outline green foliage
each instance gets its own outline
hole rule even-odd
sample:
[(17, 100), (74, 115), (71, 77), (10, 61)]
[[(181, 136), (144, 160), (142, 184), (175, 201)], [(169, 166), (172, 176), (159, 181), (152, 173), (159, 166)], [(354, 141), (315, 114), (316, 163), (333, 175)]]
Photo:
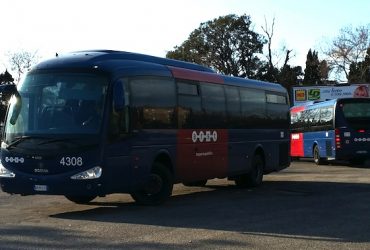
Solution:
[[(9, 93), (0, 93), (0, 123), (1, 125), (4, 121), (5, 116), (7, 109), (8, 103), (11, 96), (11, 94)], [(0, 74), (0, 85), (7, 84), (13, 84), (14, 80), (11, 74), (6, 70), (5, 72)]]
[(13, 83), (14, 81), (14, 80), (11, 74), (6, 70), (5, 72), (0, 74), (0, 85), (5, 84)]
[(312, 50), (310, 49), (307, 55), (306, 65), (304, 77), (303, 82), (303, 84), (310, 85), (319, 84), (321, 83), (320, 72), (320, 62), (318, 58), (318, 52), (314, 51), (310, 51)]
[(223, 74), (244, 77), (254, 78), (261, 64), (258, 54), (262, 53), (263, 46), (266, 42), (262, 36), (252, 30), (250, 16), (244, 15), (240, 16), (234, 15), (222, 16), (211, 21), (201, 23), (198, 29), (194, 30), (183, 44), (175, 47), (173, 51), (169, 51), (166, 56), (168, 58), (182, 60), (196, 63), (208, 66)]
[(291, 85), (295, 85), (298, 83), (298, 79), (302, 76), (303, 76), (302, 67), (300, 66), (291, 67), (290, 65), (284, 65), (286, 66), (282, 67), (278, 75), (278, 82), (282, 85), (289, 90), (293, 86)]
[(271, 67), (268, 62), (266, 62), (259, 68), (257, 76), (256, 74), (256, 79), (272, 82), (276, 82), (282, 85), (283, 86), (289, 91), (293, 85), (297, 85), (299, 80), (303, 75), (302, 68), (301, 66), (295, 66), (293, 67), (286, 63), (280, 69), (275, 67)]
[(325, 60), (321, 60), (323, 61), (320, 61), (319, 69), (321, 81), (323, 82), (324, 81), (328, 81), (329, 76), (329, 72), (330, 72), (332, 68), (329, 66), (327, 61)]

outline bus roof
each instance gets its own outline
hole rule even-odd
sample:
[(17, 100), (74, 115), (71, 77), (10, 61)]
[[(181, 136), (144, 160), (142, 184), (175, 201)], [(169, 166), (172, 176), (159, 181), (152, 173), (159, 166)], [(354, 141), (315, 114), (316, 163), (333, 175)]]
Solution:
[(91, 69), (96, 68), (114, 74), (120, 74), (123, 72), (127, 75), (143, 75), (154, 74), (160, 76), (171, 76), (184, 79), (202, 81), (239, 86), (243, 87), (247, 86), (253, 88), (263, 89), (281, 92), (286, 92), (285, 88), (278, 84), (237, 77), (227, 76), (217, 73), (210, 68), (200, 65), (188, 62), (158, 57), (136, 53), (122, 51), (106, 50), (90, 50), (86, 51), (79, 51), (66, 54), (44, 61), (35, 66), (32, 70), (76, 69), (74, 68), (87, 69)]
[(43, 69), (64, 68), (71, 67), (86, 68), (98, 65), (101, 67), (107, 66), (111, 68), (113, 66), (119, 67), (122, 63), (122, 60), (128, 60), (132, 61), (143, 62), (176, 67), (189, 69), (194, 70), (215, 73), (212, 69), (204, 66), (193, 63), (187, 62), (171, 59), (163, 58), (147, 55), (123, 51), (105, 50), (91, 50), (87, 51), (80, 51), (69, 53), (62, 55), (56, 57), (45, 61), (38, 64), (35, 69)]
[(309, 102), (299, 105), (291, 107), (291, 112), (298, 112), (304, 110), (321, 107), (328, 106), (335, 106), (336, 104), (336, 103), (344, 101), (349, 101), (370, 102), (370, 98), (363, 98), (357, 97), (354, 97), (350, 98), (341, 98), (333, 99), (325, 101), (313, 102)]

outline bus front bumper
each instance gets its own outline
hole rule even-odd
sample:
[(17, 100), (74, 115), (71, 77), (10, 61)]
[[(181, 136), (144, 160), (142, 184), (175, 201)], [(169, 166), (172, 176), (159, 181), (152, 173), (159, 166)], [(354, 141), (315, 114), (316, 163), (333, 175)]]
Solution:
[(0, 184), (1, 188), (4, 192), (12, 194), (31, 195), (39, 194), (52, 195), (104, 195), (103, 187), (100, 176), (97, 178), (87, 179), (85, 175), (77, 176), (77, 179), (72, 179), (70, 175), (62, 175), (44, 176), (32, 175), (20, 173), (14, 173), (14, 176), (8, 177), (0, 177)]

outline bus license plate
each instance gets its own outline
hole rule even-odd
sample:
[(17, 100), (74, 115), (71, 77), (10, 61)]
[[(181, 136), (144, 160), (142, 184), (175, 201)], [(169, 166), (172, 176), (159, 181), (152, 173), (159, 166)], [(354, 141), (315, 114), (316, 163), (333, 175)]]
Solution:
[(34, 185), (34, 190), (37, 191), (42, 192), (46, 192), (48, 189), (47, 185)]

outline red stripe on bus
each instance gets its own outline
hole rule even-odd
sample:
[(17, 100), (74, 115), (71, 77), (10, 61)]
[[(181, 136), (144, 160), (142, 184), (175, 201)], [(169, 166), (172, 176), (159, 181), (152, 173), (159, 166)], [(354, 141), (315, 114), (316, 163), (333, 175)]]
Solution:
[(298, 106), (296, 107), (292, 107), (290, 111), (292, 112), (290, 113), (296, 113), (304, 110), (306, 108), (303, 106)]
[(290, 155), (293, 157), (304, 157), (304, 134), (302, 133), (291, 133), (291, 140)]
[(177, 138), (177, 174), (179, 179), (186, 181), (192, 181), (203, 180), (227, 175), (228, 165), (228, 131), (225, 129), (183, 129), (178, 131)]
[(224, 78), (220, 75), (214, 73), (204, 72), (186, 69), (174, 67), (169, 67), (172, 73), (175, 78), (190, 80), (194, 80), (198, 81), (216, 83), (220, 83), (220, 84), (224, 83)]

